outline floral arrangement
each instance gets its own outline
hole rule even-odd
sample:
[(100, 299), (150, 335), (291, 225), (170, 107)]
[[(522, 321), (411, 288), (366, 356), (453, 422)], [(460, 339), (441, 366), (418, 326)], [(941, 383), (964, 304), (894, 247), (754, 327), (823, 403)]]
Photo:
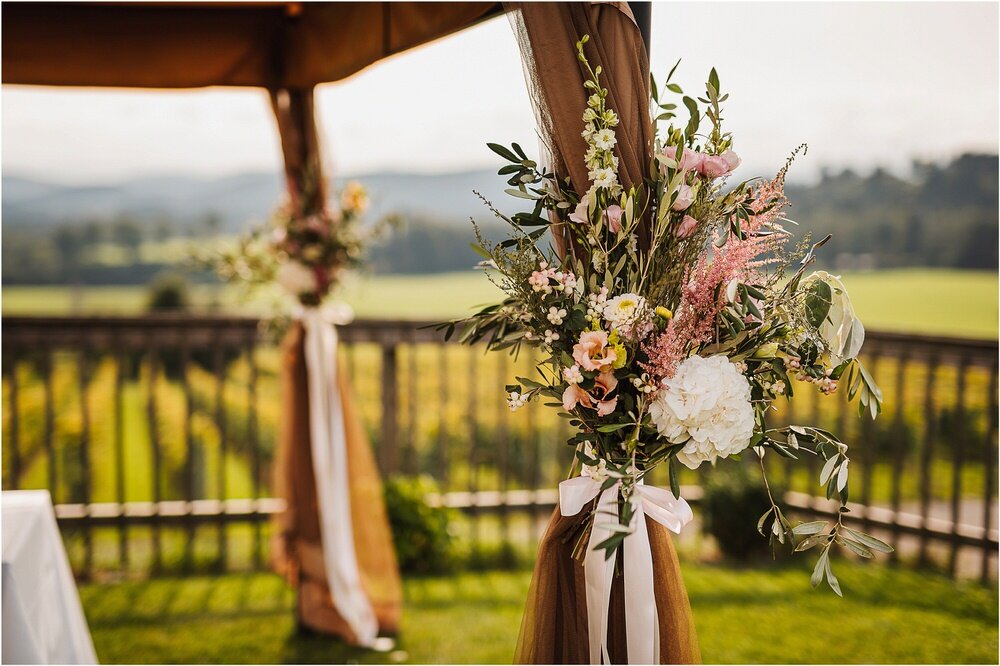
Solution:
[[(873, 419), (880, 411), (881, 391), (857, 357), (865, 336), (842, 281), (826, 272), (805, 273), (825, 240), (792, 242), (784, 186), (786, 173), (799, 148), (773, 179), (729, 183), (730, 175), (740, 163), (731, 134), (723, 130), (722, 103), (726, 101), (715, 69), (710, 72), (703, 97), (690, 98), (668, 77), (662, 94), (653, 82), (651, 108), (655, 139), (654, 154), (644, 181), (625, 189), (619, 181), (616, 130), (619, 120), (601, 84), (601, 67), (592, 68), (584, 54), (585, 38), (576, 45), (589, 95), (582, 126), (590, 188), (582, 193), (528, 157), (520, 146), (487, 145), (508, 163), (497, 172), (508, 179), (508, 193), (531, 204), (531, 210), (507, 217), (485, 202), (512, 229), (511, 237), (494, 244), (477, 234), (485, 273), (506, 293), (506, 299), (467, 318), (440, 324), (448, 338), (458, 333), (466, 343), (485, 341), (489, 349), (517, 353), (525, 344), (543, 351), (537, 378), (521, 377), (506, 389), (512, 411), (537, 398), (548, 399), (577, 431), (569, 440), (584, 476), (601, 481), (601, 490), (620, 487), (618, 522), (598, 546), (610, 559), (630, 532), (642, 478), (660, 464), (668, 465), (672, 494), (679, 498), (678, 464), (692, 469), (749, 452), (762, 462), (767, 451), (791, 459), (814, 455), (825, 460), (819, 482), (842, 503), (837, 520), (792, 525), (773, 498), (757, 529), (777, 544), (793, 544), (796, 551), (820, 548), (813, 585), (825, 578), (839, 595), (839, 585), (830, 568), (830, 549), (835, 543), (865, 557), (892, 550), (886, 543), (842, 525), (848, 496), (848, 447), (829, 431), (809, 426), (770, 427), (766, 419), (774, 403), (800, 387), (828, 394), (845, 389)], [(539, 247), (546, 232), (563, 240), (564, 251)], [(680, 104), (659, 100), (669, 92), (680, 96)], [(687, 110), (686, 123), (677, 118), (680, 108)]]
[(361, 223), (369, 202), (365, 189), (358, 182), (348, 182), (340, 193), (338, 206), (327, 205), (322, 210), (302, 215), (289, 202), (278, 209), (272, 217), (268, 227), (255, 230), (239, 240), (236, 247), (224, 250), (213, 257), (211, 262), (223, 279), (254, 285), (276, 282), (306, 307), (318, 307), (337, 285), (344, 271), (358, 267), (363, 263), (364, 251), (369, 242), (383, 230), (380, 224), (366, 230)]

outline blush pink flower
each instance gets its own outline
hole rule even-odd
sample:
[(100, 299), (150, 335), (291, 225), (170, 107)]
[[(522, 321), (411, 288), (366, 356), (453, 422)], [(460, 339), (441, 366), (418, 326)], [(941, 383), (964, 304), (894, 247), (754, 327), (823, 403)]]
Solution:
[(671, 207), (673, 211), (683, 211), (690, 207), (694, 200), (694, 197), (692, 189), (689, 185), (682, 183), (679, 188), (678, 193)]
[(611, 371), (601, 373), (595, 379), (593, 388), (589, 393), (577, 384), (571, 384), (565, 390), (562, 397), (564, 410), (570, 411), (579, 406), (589, 409), (596, 409), (598, 416), (606, 416), (612, 413), (617, 405), (617, 396), (609, 397), (616, 389), (618, 382)]
[(582, 368), (589, 371), (603, 371), (611, 367), (617, 357), (616, 353), (613, 348), (608, 347), (608, 335), (602, 331), (588, 331), (581, 334), (580, 340), (573, 348), (573, 357)]
[(589, 204), (585, 198), (576, 207), (573, 213), (569, 214), (569, 220), (581, 224), (585, 224), (589, 223)]
[(691, 236), (697, 228), (699, 221), (690, 215), (685, 215), (681, 223), (675, 231), (676, 236), (681, 239), (685, 239)]
[(706, 156), (699, 167), (699, 172), (706, 177), (711, 179), (718, 178), (727, 174), (731, 171), (728, 160), (721, 156)]
[(738, 154), (731, 149), (728, 149), (722, 153), (720, 157), (726, 161), (730, 172), (735, 170), (742, 162), (742, 161)]
[[(704, 154), (692, 149), (684, 149), (678, 162), (678, 169), (683, 172), (694, 170), (700, 172), (704, 160), (706, 156)], [(667, 146), (664, 150), (663, 156), (676, 161), (677, 148), (674, 146)]]
[(620, 206), (613, 204), (607, 208), (606, 215), (606, 219), (612, 232), (613, 233), (617, 234), (621, 227), (621, 219), (623, 214), (623, 210)]

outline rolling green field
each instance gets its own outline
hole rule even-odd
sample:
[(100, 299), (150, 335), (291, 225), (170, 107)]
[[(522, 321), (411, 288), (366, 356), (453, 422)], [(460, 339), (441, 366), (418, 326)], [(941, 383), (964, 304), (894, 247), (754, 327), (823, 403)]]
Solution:
[[(899, 270), (844, 274), (856, 308), (868, 328), (920, 333), (993, 338), (998, 334), (998, 274), (991, 272), (922, 269)], [(471, 272), (413, 276), (373, 276), (354, 279), (345, 285), (342, 296), (355, 310), (358, 317), (405, 319), (436, 319), (460, 316), (476, 306), (496, 300), (500, 292), (480, 273)], [(3, 287), (2, 310), (4, 314), (133, 313), (144, 311), (147, 295), (144, 287), (92, 287), (76, 290), (66, 287)], [(197, 307), (265, 313), (277, 300), (276, 293), (257, 293), (247, 301), (237, 289), (206, 286), (193, 287), (192, 299)]]

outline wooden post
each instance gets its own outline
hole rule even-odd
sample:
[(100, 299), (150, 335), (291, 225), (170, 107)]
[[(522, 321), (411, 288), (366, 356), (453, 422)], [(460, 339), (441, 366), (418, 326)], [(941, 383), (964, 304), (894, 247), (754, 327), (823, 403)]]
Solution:
[(276, 120), (282, 148), (289, 202), (296, 214), (307, 215), (321, 210), (325, 203), (326, 190), (321, 161), (318, 132), (314, 114), (314, 92), (312, 88), (304, 89), (279, 88), (270, 91), (271, 104)]

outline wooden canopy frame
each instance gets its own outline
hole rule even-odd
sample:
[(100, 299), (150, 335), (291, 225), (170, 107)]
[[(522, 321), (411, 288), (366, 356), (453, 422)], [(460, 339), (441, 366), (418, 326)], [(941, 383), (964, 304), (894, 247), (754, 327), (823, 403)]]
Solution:
[[(344, 79), (378, 61), (501, 14), (504, 6), (495, 2), (85, 2), (72, 3), (21, 2), (3, 4), (2, 83), (17, 84), (171, 89), (216, 86), (262, 87), (268, 90), (280, 137), (289, 196), (292, 203), (303, 215), (321, 208), (325, 202), (319, 139), (314, 114), (314, 89), (317, 84)], [(650, 7), (648, 2), (629, 3), (648, 51)]]

